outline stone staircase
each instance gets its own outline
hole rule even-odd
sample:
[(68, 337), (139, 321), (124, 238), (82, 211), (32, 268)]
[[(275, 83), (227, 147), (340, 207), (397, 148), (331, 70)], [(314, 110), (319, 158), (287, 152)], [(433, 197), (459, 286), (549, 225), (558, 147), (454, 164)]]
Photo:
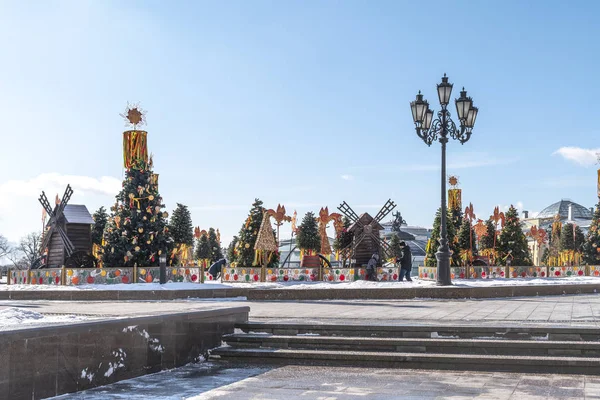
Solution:
[(444, 326), (413, 325), (409, 326), (373, 325), (339, 325), (264, 323), (245, 323), (236, 325), (236, 333), (223, 337), (227, 345), (211, 351), (211, 358), (248, 363), (269, 363), (311, 365), (334, 365), (398, 368), (551, 373), (580, 374), (600, 374), (600, 329), (592, 327), (554, 327), (534, 326), (516, 327)]

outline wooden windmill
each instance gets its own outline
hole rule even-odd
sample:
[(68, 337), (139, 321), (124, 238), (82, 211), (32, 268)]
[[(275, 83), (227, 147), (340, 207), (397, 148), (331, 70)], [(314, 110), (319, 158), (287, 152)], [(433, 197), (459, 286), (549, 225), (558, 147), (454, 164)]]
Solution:
[(74, 191), (68, 184), (61, 201), (57, 200), (56, 206), (52, 208), (44, 192), (39, 197), (39, 201), (50, 218), (44, 230), (41, 248), (42, 254), (46, 253), (45, 267), (60, 267), (64, 265), (70, 267), (95, 267), (94, 259), (91, 255), (92, 250), (91, 227), (94, 222), (85, 205), (67, 205)]
[(353, 223), (347, 230), (353, 233), (353, 240), (351, 245), (351, 255), (350, 257), (355, 265), (360, 266), (366, 265), (373, 254), (378, 253), (381, 260), (389, 257), (391, 253), (388, 244), (380, 238), (380, 231), (384, 229), (380, 222), (397, 206), (390, 198), (374, 218), (367, 213), (358, 216), (345, 201), (337, 208)]

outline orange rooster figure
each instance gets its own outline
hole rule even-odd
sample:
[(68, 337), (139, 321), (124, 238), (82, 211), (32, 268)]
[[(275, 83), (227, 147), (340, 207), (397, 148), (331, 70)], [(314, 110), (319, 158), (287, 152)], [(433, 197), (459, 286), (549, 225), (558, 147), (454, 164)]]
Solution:
[(339, 235), (339, 234), (343, 228), (342, 215), (338, 213), (329, 214), (328, 207), (320, 209), (319, 216), (319, 231), (321, 238), (321, 254), (325, 255), (329, 255), (332, 253), (331, 248), (327, 234), (326, 230), (327, 228), (327, 224), (332, 221), (334, 222), (334, 226), (336, 230), (336, 234)]
[(292, 222), (292, 218), (286, 215), (286, 211), (285, 206), (278, 204), (277, 210), (270, 209), (265, 211), (269, 216), (273, 217), (275, 221), (275, 225), (277, 226), (277, 238), (278, 246), (280, 241), (279, 238), (279, 229), (283, 222)]

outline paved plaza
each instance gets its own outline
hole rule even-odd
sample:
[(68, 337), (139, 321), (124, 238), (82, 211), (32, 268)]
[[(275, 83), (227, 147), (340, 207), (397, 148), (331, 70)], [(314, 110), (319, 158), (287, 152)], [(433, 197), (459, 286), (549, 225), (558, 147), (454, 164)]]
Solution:
[(217, 305), (236, 306), (242, 305), (251, 307), (250, 321), (258, 321), (344, 323), (410, 324), (475, 324), (500, 325), (543, 324), (597, 326), (600, 322), (600, 295), (575, 295), (488, 299), (443, 300), (431, 299), (401, 300), (330, 300), (308, 301), (246, 301), (242, 299), (198, 299), (163, 301), (89, 301), (84, 302), (60, 301), (20, 301), (10, 300), (0, 301), (0, 310), (11, 307), (22, 308), (44, 314), (66, 314), (86, 316), (96, 318), (125, 318), (129, 316), (155, 315), (170, 312), (183, 312), (203, 309)]
[(517, 400), (540, 399), (600, 399), (600, 377), (564, 375), (541, 375), (497, 373), (460, 372), (357, 368), (288, 366), (276, 367), (270, 366), (246, 368), (209, 363), (204, 363), (121, 382), (112, 385), (56, 398), (63, 400), (153, 399), (168, 400), (190, 399), (197, 400), (219, 399), (236, 400), (298, 399), (315, 400), (342, 400), (365, 399), (374, 400), (476, 399)]

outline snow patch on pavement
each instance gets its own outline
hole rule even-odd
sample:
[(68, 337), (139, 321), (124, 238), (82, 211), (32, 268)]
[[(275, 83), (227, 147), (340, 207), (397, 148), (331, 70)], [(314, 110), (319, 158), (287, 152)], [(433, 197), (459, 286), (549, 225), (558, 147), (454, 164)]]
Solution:
[(17, 325), (28, 325), (26, 324), (45, 325), (56, 324), (87, 320), (91, 318), (77, 315), (47, 315), (25, 309), (14, 307), (5, 308), (0, 310), (0, 331), (4, 328), (13, 328)]

